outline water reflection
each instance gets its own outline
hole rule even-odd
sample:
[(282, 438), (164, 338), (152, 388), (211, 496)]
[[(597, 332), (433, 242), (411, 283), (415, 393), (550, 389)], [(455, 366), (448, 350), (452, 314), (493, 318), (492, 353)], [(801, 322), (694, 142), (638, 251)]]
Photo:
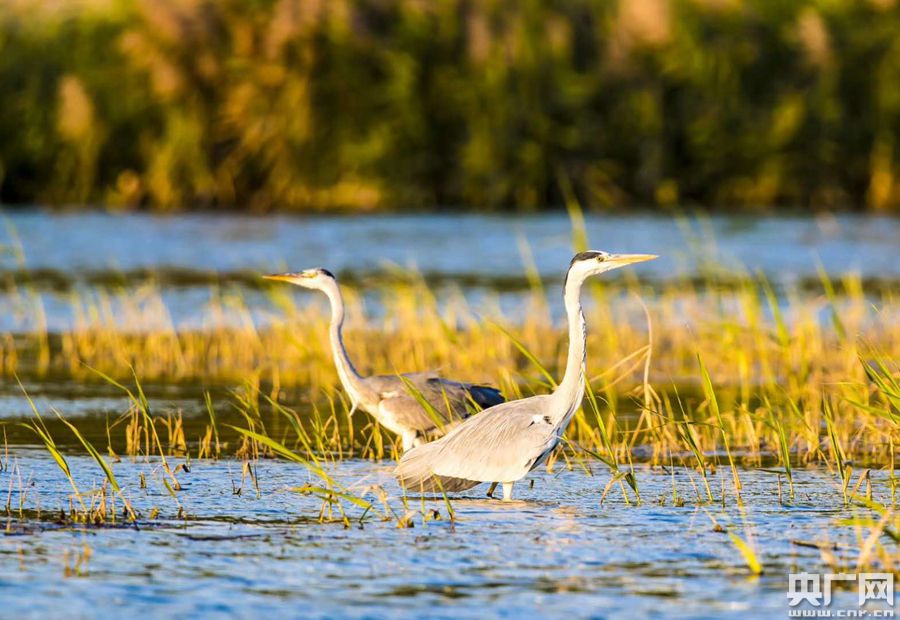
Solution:
[[(179, 475), (185, 487), (178, 498), (187, 516), (179, 519), (175, 504), (162, 487), (157, 463), (124, 460), (113, 467), (144, 519), (138, 528), (61, 528), (50, 522), (21, 527), (14, 515), (9, 536), (0, 537), (0, 592), (6, 614), (47, 614), (64, 607), (73, 615), (93, 615), (106, 608), (161, 615), (191, 613), (368, 617), (395, 614), (459, 617), (545, 613), (584, 616), (667, 614), (676, 617), (786, 613), (786, 574), (797, 569), (825, 571), (819, 551), (792, 542), (825, 540), (838, 543), (838, 554), (851, 561), (860, 546), (855, 532), (839, 521), (863, 510), (845, 508), (830, 474), (815, 469), (794, 471), (800, 497), (796, 504), (778, 503), (774, 475), (759, 471), (741, 472), (749, 530), (745, 529), (735, 502), (697, 506), (685, 470), (675, 470), (675, 484), (687, 503), (682, 507), (658, 505), (659, 498), (671, 497), (672, 474), (641, 467), (636, 472), (645, 503), (627, 505), (620, 493), (610, 493), (602, 506), (598, 501), (609, 474), (588, 477), (579, 471), (535, 474), (535, 488), (522, 487), (521, 501), (509, 504), (476, 496), (452, 502), (458, 521), (449, 523), (443, 501), (426, 500), (426, 509), (441, 512), (443, 519), (425, 523), (417, 516), (413, 529), (398, 529), (392, 520), (369, 519), (349, 528), (315, 523), (319, 501), (287, 491), (307, 477), (300, 468), (278, 461), (259, 462), (260, 496), (232, 493), (232, 481), (240, 475), (240, 462), (194, 462), (190, 472)], [(23, 478), (41, 481), (27, 491), (26, 505), (51, 511), (66, 505), (70, 489), (51, 461), (38, 452), (16, 448), (15, 463)], [(384, 485), (399, 509), (399, 499), (388, 466), (348, 460), (334, 472), (344, 485), (362, 479)], [(767, 572), (752, 579), (727, 535), (714, 531), (709, 515), (743, 535), (749, 531)], [(61, 582), (65, 559), (86, 544), (92, 550), (81, 578)], [(98, 482), (94, 466), (84, 457), (69, 457), (79, 484), (86, 488)], [(875, 499), (888, 499), (888, 481), (882, 474), (873, 475)], [(835, 605), (855, 606), (855, 593), (839, 592)], [(0, 473), (0, 485), (7, 489), (13, 470)], [(145, 520), (151, 506), (161, 510), (157, 520)], [(13, 483), (11, 499), (16, 506), (21, 490)], [(139, 491), (138, 476), (143, 473), (148, 487)], [(410, 508), (418, 513), (421, 502), (410, 500)]]

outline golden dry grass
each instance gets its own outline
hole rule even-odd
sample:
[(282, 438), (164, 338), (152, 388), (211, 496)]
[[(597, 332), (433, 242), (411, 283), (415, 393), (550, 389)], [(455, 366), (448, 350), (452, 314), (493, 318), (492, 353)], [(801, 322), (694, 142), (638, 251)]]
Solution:
[[(586, 314), (589, 327), (588, 371), (597, 403), (578, 415), (567, 436), (572, 442), (617, 464), (636, 458), (662, 464), (675, 460), (713, 467), (723, 449), (744, 464), (825, 462), (841, 471), (858, 463), (890, 466), (898, 439), (897, 378), (900, 338), (894, 291), (865, 295), (859, 278), (845, 277), (836, 295), (833, 282), (824, 282), (822, 295), (789, 289), (779, 301), (767, 282), (747, 276), (712, 277), (701, 283), (675, 282), (656, 287), (630, 279), (623, 285), (592, 286)], [(242, 410), (259, 409), (261, 394), (278, 402), (310, 399), (297, 419), (309, 429), (308, 448), (380, 457), (390, 454), (390, 439), (371, 426), (359, 434), (348, 423), (327, 341), (328, 310), (317, 298), (283, 285), (269, 288), (266, 318), (253, 317), (240, 293), (219, 294), (205, 311), (205, 328), (182, 330), (172, 323), (158, 290), (152, 287), (113, 299), (104, 295), (72, 299), (79, 317), (75, 328), (59, 334), (6, 335), (0, 342), (3, 372), (96, 378), (95, 369), (113, 378), (248, 386)], [(360, 371), (386, 373), (436, 369), (453, 378), (499, 385), (510, 399), (550, 390), (545, 374), (559, 377), (565, 357), (565, 326), (551, 319), (547, 299), (538, 283), (513, 318), (488, 301), (477, 315), (461, 294), (452, 294), (441, 307), (421, 279), (384, 287), (380, 312), (372, 314), (353, 291), (346, 291), (349, 319), (345, 341)], [(710, 377), (706, 390), (700, 360)], [(210, 428), (204, 448), (209, 454)]]

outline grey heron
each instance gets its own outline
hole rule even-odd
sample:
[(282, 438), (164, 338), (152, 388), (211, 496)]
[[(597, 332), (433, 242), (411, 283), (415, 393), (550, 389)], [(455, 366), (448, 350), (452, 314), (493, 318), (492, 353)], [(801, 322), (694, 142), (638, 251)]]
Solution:
[(564, 286), (564, 299), (568, 325), (568, 355), (563, 379), (551, 394), (534, 396), (501, 404), (463, 422), (438, 440), (417, 447), (404, 454), (394, 473), (404, 489), (422, 492), (456, 492), (466, 490), (484, 482), (503, 485), (504, 500), (511, 501), (513, 484), (543, 462), (559, 443), (571, 419), (581, 404), (585, 387), (584, 369), (585, 365), (586, 328), (581, 301), (582, 284), (590, 277), (631, 264), (654, 259), (656, 255), (638, 254), (610, 254), (599, 250), (578, 253), (571, 261)]
[[(299, 272), (265, 275), (265, 279), (288, 282), (304, 288), (321, 290), (330, 301), (331, 315), (329, 338), (338, 376), (352, 403), (351, 412), (361, 409), (372, 415), (381, 425), (401, 437), (404, 451), (410, 450), (428, 435), (438, 435), (471, 413), (473, 402), (482, 410), (505, 401), (499, 390), (493, 387), (448, 380), (429, 372), (362, 377), (350, 360), (343, 342), (344, 302), (335, 275), (325, 269), (317, 268)], [(433, 410), (427, 412), (416, 396), (428, 402)]]

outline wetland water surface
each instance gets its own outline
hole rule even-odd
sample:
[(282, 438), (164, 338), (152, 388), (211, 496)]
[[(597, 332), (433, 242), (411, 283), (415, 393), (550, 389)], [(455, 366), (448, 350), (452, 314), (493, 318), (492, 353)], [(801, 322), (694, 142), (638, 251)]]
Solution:
[[(492, 616), (643, 617), (785, 616), (789, 572), (830, 572), (830, 561), (853, 570), (871, 527), (859, 525), (875, 513), (845, 505), (838, 475), (825, 469), (795, 469), (795, 498), (774, 472), (742, 469), (744, 513), (735, 499), (726, 466), (711, 476), (711, 503), (696, 470), (636, 468), (641, 504), (615, 484), (600, 502), (612, 474), (598, 461), (589, 461), (593, 476), (579, 467), (536, 472), (516, 489), (516, 503), (485, 499), (483, 486), (452, 502), (455, 524), (443, 500), (403, 499), (391, 475), (392, 461), (344, 459), (329, 470), (338, 482), (374, 504), (370, 511), (345, 500), (347, 522), (320, 523), (323, 500), (291, 489), (313, 481), (301, 465), (263, 458), (248, 472), (240, 459), (195, 460), (177, 474), (182, 490), (169, 492), (159, 460), (107, 459), (139, 516), (137, 526), (85, 526), (60, 517), (74, 508), (72, 488), (48, 451), (33, 446), (37, 436), (21, 424), (32, 419), (31, 409), (8, 367), (0, 389), (0, 490), (5, 519), (0, 542), (0, 617), (91, 617), (101, 615), (284, 617)], [(524, 270), (532, 255), (536, 272), (556, 289), (571, 253), (571, 230), (566, 216), (497, 217), (461, 216), (319, 218), (108, 215), (8, 213), (0, 265), (0, 331), (6, 366), (14, 367), (65, 455), (86, 504), (97, 502), (104, 474), (51, 409), (72, 420), (98, 449), (125, 453), (126, 404), (120, 391), (91, 374), (68, 372), (53, 359), (29, 366), (15, 356), (10, 343), (37, 334), (33, 351), (70, 352), (60, 334), (79, 331), (79, 300), (90, 299), (103, 327), (165, 334), (208, 326), (211, 296), (234, 289), (252, 329), (265, 324), (274, 302), (259, 285), (259, 273), (323, 265), (365, 292), (392, 275), (392, 264), (416, 269), (435, 285), (437, 296), (459, 289), (477, 310), (481, 299), (499, 296), (513, 318), (531, 289)], [(843, 216), (818, 219), (716, 217), (688, 225), (657, 216), (587, 217), (587, 233), (593, 247), (660, 254), (640, 275), (653, 285), (705, 277), (710, 269), (762, 271), (778, 290), (818, 282), (818, 264), (832, 277), (855, 271), (862, 286), (887, 290), (877, 315), (888, 324), (896, 311), (889, 297), (900, 281), (900, 219)], [(223, 438), (233, 456), (239, 437), (224, 425), (247, 425), (227, 391), (240, 385), (160, 377), (143, 382), (156, 415), (179, 411), (188, 450), (195, 456), (209, 420), (202, 393), (210, 388)], [(865, 463), (885, 470), (872, 472), (872, 500), (894, 506), (886, 463)], [(150, 300), (147, 311), (124, 319), (115, 303), (116, 296)], [(263, 421), (271, 437), (284, 438), (291, 430), (283, 416), (269, 411)], [(293, 385), (288, 400), (306, 415), (313, 397), (306, 385)], [(754, 548), (764, 573), (754, 577), (735, 539)], [(833, 608), (856, 609), (856, 590), (835, 592)], [(615, 361), (588, 360), (596, 373)], [(390, 505), (386, 519), (381, 489)], [(833, 543), (825, 553), (814, 544)], [(554, 289), (553, 309), (562, 307)]]
[[(0, 329), (5, 331), (62, 330), (73, 325), (73, 292), (83, 295), (97, 289), (128, 290), (135, 299), (147, 294), (139, 285), (150, 282), (159, 287), (169, 319), (177, 326), (196, 327), (209, 323), (204, 310), (212, 291), (221, 287), (241, 290), (252, 314), (269, 303), (257, 291), (262, 273), (325, 266), (339, 275), (343, 282), (362, 286), (363, 290), (396, 273), (397, 267), (418, 271), (434, 285), (439, 296), (450, 290), (462, 290), (476, 307), (499, 294), (505, 312), (515, 312), (529, 286), (525, 267), (529, 262), (548, 284), (559, 285), (572, 252), (571, 224), (565, 213), (522, 216), (455, 215), (326, 217), (211, 215), (180, 215), (165, 217), (145, 215), (71, 214), (30, 211), (6, 213), (6, 228), (0, 230)], [(711, 273), (763, 273), (777, 286), (819, 286), (819, 265), (831, 278), (854, 272), (868, 285), (895, 285), (900, 279), (900, 219), (868, 216), (778, 217), (715, 216), (701, 221), (644, 215), (588, 215), (584, 227), (592, 247), (623, 252), (654, 252), (661, 258), (641, 266), (641, 277), (660, 284), (675, 278), (697, 279)], [(41, 298), (40, 312), (34, 312), (34, 296)], [(606, 280), (621, 280), (624, 272), (608, 276)], [(165, 321), (148, 327), (169, 326)]]
[[(348, 509), (351, 527), (316, 522), (322, 501), (289, 490), (307, 481), (305, 469), (279, 461), (262, 461), (257, 465), (258, 495), (248, 479), (242, 483), (240, 461), (196, 462), (178, 477), (183, 487), (177, 505), (164, 488), (158, 461), (124, 460), (113, 467), (141, 517), (137, 527), (88, 527), (55, 525), (53, 515), (68, 506), (70, 486), (43, 451), (18, 448), (4, 461), (9, 466), (0, 477), (14, 511), (0, 540), (0, 596), (5, 617), (95, 616), (113, 612), (169, 617), (180, 615), (267, 617), (528, 617), (536, 613), (561, 617), (637, 617), (786, 616), (788, 573), (825, 570), (819, 550), (795, 542), (829, 541), (836, 544), (835, 554), (853, 560), (860, 543), (853, 529), (839, 523), (860, 513), (843, 506), (836, 478), (820, 470), (797, 470), (795, 500), (779, 502), (775, 475), (757, 470), (742, 470), (746, 519), (731, 496), (724, 503), (701, 504), (695, 495), (698, 473), (683, 469), (668, 471), (637, 468), (642, 505), (628, 505), (617, 487), (599, 504), (610, 474), (595, 465), (593, 477), (579, 471), (535, 472), (533, 486), (518, 484), (516, 501), (508, 504), (483, 497), (484, 485), (451, 502), (457, 521), (451, 525), (443, 500), (408, 499), (414, 528), (397, 528), (397, 519), (383, 520), (381, 510)], [(359, 492), (371, 485), (382, 485), (395, 512), (404, 511), (388, 465), (346, 460), (333, 471), (338, 481)], [(729, 531), (752, 540), (766, 572), (753, 578), (727, 533), (718, 532), (713, 521)], [(68, 457), (80, 488), (99, 482), (97, 468), (86, 457)], [(833, 606), (856, 609), (856, 589), (835, 592)], [(884, 477), (874, 476), (875, 499), (886, 500)], [(672, 506), (673, 483), (685, 505)], [(14, 515), (21, 504), (32, 518), (20, 519)], [(442, 518), (422, 520), (421, 510)], [(137, 491), (142, 473), (147, 487)]]

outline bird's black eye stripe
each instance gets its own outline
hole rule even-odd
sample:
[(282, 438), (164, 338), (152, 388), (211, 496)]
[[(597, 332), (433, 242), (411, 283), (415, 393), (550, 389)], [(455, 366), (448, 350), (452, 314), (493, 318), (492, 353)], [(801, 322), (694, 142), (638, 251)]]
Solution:
[(323, 268), (319, 270), (320, 273), (326, 276), (333, 278), (335, 277), (332, 272), (326, 269)]
[(578, 262), (582, 261), (595, 259), (599, 257), (605, 257), (604, 253), (596, 251), (584, 251), (586, 252), (581, 252), (575, 255), (571, 261), (570, 266)]

